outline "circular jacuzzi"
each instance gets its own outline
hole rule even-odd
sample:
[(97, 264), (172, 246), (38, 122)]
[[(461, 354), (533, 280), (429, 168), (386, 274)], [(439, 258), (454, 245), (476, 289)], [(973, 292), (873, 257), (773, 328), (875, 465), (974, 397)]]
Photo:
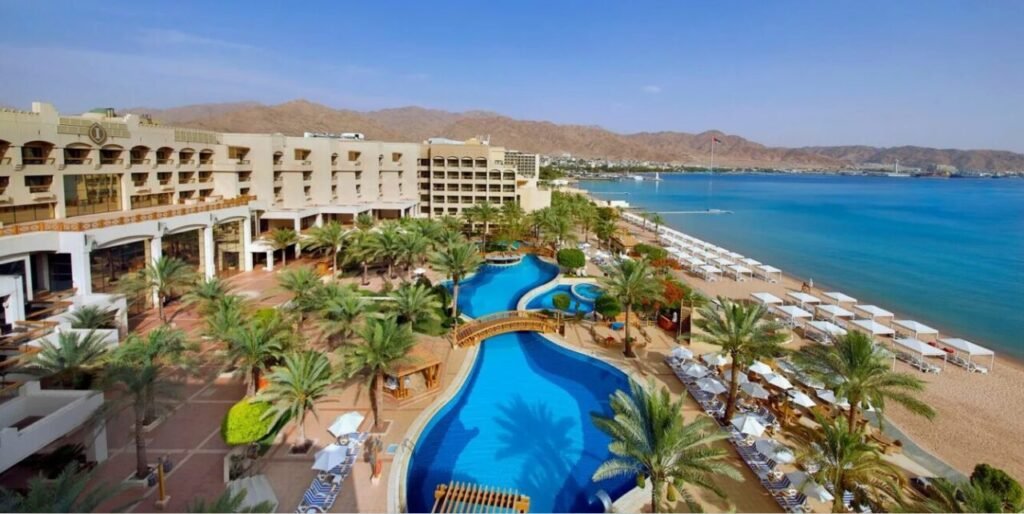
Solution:
[(580, 284), (576, 284), (571, 287), (571, 291), (574, 296), (580, 300), (592, 303), (603, 294), (603, 289), (595, 284), (589, 283), (582, 283)]

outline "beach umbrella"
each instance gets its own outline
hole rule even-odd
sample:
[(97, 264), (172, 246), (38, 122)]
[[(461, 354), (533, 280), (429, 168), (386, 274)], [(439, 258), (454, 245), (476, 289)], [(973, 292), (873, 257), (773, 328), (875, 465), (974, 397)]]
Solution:
[(764, 387), (757, 383), (749, 382), (740, 385), (741, 391), (756, 399), (765, 399), (769, 398), (770, 394)]
[(752, 414), (742, 414), (731, 419), (731, 424), (740, 432), (744, 434), (759, 437), (763, 434), (766, 428), (762, 421), (756, 416)]
[(795, 456), (792, 449), (773, 439), (769, 438), (760, 438), (755, 441), (755, 449), (764, 456), (778, 463), (787, 464), (795, 462)]
[(700, 390), (716, 395), (724, 393), (728, 390), (725, 385), (715, 378), (709, 377), (705, 377), (697, 381), (697, 385)]
[(805, 374), (801, 373), (796, 375), (796, 380), (800, 383), (810, 388), (815, 389), (823, 389), (824, 385), (821, 381), (814, 378)]
[(351, 411), (337, 417), (328, 429), (329, 432), (336, 437), (347, 435), (357, 431), (359, 426), (365, 418), (365, 415), (356, 411)]
[(776, 362), (776, 363), (783, 372), (793, 374), (799, 371), (793, 364), (786, 360), (780, 360)]
[(823, 487), (812, 479), (804, 471), (794, 471), (785, 474), (790, 482), (792, 487), (798, 490), (807, 496), (822, 502), (831, 502), (835, 497)]
[(788, 390), (788, 396), (791, 402), (797, 405), (808, 409), (816, 406), (816, 403), (806, 394), (801, 391), (797, 390)]
[(425, 274), (427, 270), (423, 268), (417, 268), (413, 270), (413, 274), (416, 275), (421, 275)]
[(670, 356), (680, 360), (687, 360), (693, 358), (693, 352), (685, 347), (678, 346), (673, 348), (670, 354)]
[[(733, 373), (735, 369), (734, 367), (727, 370), (722, 374), (725, 380), (731, 382)], [(744, 384), (749, 382), (748, 377), (743, 373), (737, 373), (737, 380), (739, 384)]]
[(721, 366), (729, 362), (730, 358), (720, 353), (709, 353), (701, 356), (701, 360), (705, 362), (708, 366)]
[(770, 385), (778, 388), (784, 390), (792, 389), (793, 387), (789, 380), (782, 376), (777, 374), (772, 373), (772, 374), (763, 375), (763, 379)]
[(312, 469), (326, 472), (341, 464), (346, 460), (348, 452), (348, 445), (330, 444), (315, 454), (315, 460)]
[(709, 374), (708, 368), (700, 364), (696, 363), (692, 363), (684, 367), (682, 371), (684, 375), (695, 378), (701, 378)]
[(764, 376), (765, 375), (774, 373), (773, 369), (766, 364), (760, 361), (755, 361), (749, 366), (748, 370), (756, 374)]

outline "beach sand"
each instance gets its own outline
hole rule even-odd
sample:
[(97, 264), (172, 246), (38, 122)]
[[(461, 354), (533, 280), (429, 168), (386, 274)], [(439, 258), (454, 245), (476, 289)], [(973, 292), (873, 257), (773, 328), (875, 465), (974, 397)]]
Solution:
[[(1016, 477), (1024, 477), (1024, 439), (1016, 433), (1024, 423), (1024, 364), (1013, 359), (997, 355), (994, 367), (987, 375), (972, 373), (950, 363), (940, 374), (925, 374), (897, 361), (896, 370), (914, 374), (928, 383), (920, 398), (936, 410), (937, 415), (933, 421), (914, 415), (897, 405), (887, 406), (887, 420), (927, 452), (967, 476), (977, 463), (987, 463), (1003, 469)], [(755, 278), (740, 282), (726, 276), (714, 282), (708, 282), (688, 272), (676, 272), (686, 283), (710, 296), (750, 299), (750, 293), (769, 292), (783, 299), (788, 291), (800, 291), (802, 281), (786, 274), (778, 284)], [(660, 244), (652, 232), (639, 230), (636, 226), (620, 221), (623, 228), (646, 242)], [(878, 304), (896, 314), (895, 319), (905, 319), (891, 305)], [(820, 297), (823, 292), (832, 290), (815, 287), (811, 293)], [(976, 360), (980, 365), (989, 366), (989, 356)], [(817, 344), (797, 339), (790, 347), (797, 347), (801, 344)], [(933, 358), (928, 361), (941, 366), (942, 360)]]

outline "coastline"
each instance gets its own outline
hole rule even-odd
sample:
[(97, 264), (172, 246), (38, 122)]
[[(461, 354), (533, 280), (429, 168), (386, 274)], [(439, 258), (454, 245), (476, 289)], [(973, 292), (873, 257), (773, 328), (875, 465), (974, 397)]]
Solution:
[[(1024, 474), (1024, 443), (1017, 434), (1016, 427), (1024, 423), (1024, 391), (1020, 386), (1024, 381), (1024, 360), (998, 352), (992, 371), (986, 375), (971, 373), (955, 365), (949, 365), (938, 375), (920, 373), (901, 361), (896, 364), (896, 370), (915, 374), (927, 383), (920, 397), (937, 411), (936, 419), (932, 421), (913, 415), (896, 405), (889, 406), (886, 417), (921, 448), (963, 474), (969, 475), (975, 464), (984, 462), (1003, 468), (1016, 477)], [(767, 291), (782, 297), (786, 291), (799, 290), (803, 281), (785, 272), (777, 285), (756, 278), (740, 283), (726, 277), (713, 283), (684, 272), (679, 272), (687, 283), (709, 296), (721, 295), (736, 298), (749, 298), (750, 292)], [(642, 239), (660, 244), (651, 227), (633, 231)], [(590, 200), (602, 201), (587, 190), (580, 189)], [(819, 296), (825, 291), (820, 284), (811, 293)], [(888, 309), (896, 314), (895, 319), (902, 319), (899, 310)], [(941, 325), (936, 327), (944, 336), (951, 333), (942, 330)], [(809, 343), (800, 339), (797, 345)]]

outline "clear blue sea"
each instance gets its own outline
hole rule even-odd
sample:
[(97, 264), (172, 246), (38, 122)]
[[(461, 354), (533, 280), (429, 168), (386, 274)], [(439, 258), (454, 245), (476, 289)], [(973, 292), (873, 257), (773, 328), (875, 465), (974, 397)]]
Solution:
[[(914, 179), (810, 175), (714, 174), (710, 208), (734, 211), (726, 215), (662, 214), (669, 226), (783, 269), (787, 273), (845, 292), (865, 303), (874, 303), (950, 333), (1021, 358), (1024, 354), (1024, 180), (960, 179)], [(708, 174), (662, 175), (663, 181), (581, 182), (581, 186), (601, 198), (627, 200), (632, 206), (654, 211), (704, 210), (708, 208)]]

